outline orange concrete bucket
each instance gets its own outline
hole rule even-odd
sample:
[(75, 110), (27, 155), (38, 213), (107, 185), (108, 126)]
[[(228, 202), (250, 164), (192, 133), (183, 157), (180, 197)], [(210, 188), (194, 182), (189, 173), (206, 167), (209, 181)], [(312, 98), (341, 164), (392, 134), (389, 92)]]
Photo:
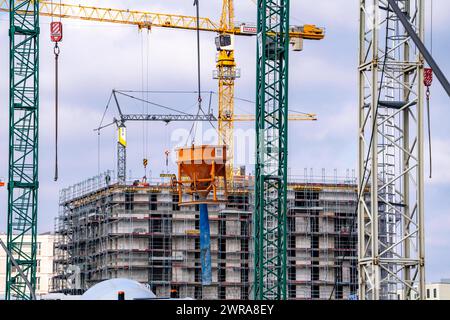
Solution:
[[(181, 205), (217, 202), (217, 190), (220, 178), (226, 179), (226, 156), (227, 146), (207, 145), (193, 146), (176, 149), (178, 170), (178, 180), (177, 180), (180, 203)], [(183, 194), (188, 194), (192, 196), (192, 201), (187, 203), (183, 203)], [(212, 200), (207, 200), (208, 196), (212, 192)], [(226, 187), (226, 180), (224, 184)]]

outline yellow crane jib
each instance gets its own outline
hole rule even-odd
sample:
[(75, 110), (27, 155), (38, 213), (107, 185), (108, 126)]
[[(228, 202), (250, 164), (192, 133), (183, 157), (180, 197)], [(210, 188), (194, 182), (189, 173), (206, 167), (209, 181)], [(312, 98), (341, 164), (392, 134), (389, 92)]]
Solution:
[[(197, 26), (197, 18), (193, 16), (157, 13), (137, 10), (106, 8), (90, 6), (67, 4), (56, 2), (52, 3), (49, 1), (39, 1), (39, 13), (43, 16), (55, 17), (93, 21), (135, 25), (141, 28), (149, 28), (156, 27), (167, 28), (196, 30)], [(234, 26), (231, 30), (221, 28), (219, 23), (215, 22), (208, 18), (201, 17), (199, 21), (201, 31), (220, 33), (232, 34), (240, 36), (256, 36), (256, 27), (251, 24), (244, 23), (238, 26)], [(324, 38), (325, 34), (324, 29), (312, 25), (292, 26), (289, 34), (291, 39), (298, 38), (313, 40), (320, 40)], [(9, 0), (0, 0), (0, 11), (9, 12)]]

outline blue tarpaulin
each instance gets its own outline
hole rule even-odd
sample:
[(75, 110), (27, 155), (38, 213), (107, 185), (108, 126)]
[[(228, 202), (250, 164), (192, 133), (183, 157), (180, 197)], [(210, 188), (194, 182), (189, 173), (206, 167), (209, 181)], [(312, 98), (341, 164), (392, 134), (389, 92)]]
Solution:
[(210, 229), (207, 204), (200, 204), (200, 254), (202, 269), (202, 285), (209, 285), (212, 283), (211, 260), (210, 237)]

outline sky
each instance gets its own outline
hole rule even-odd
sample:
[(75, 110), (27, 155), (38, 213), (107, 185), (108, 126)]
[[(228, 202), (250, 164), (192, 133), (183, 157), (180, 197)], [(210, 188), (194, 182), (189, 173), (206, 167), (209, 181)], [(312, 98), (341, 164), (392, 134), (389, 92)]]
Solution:
[[(100, 137), (92, 130), (99, 125), (112, 89), (194, 91), (197, 83), (196, 36), (192, 31), (157, 29), (139, 32), (136, 27), (64, 19), (64, 39), (61, 45), (60, 64), (60, 131), (59, 158), (60, 178), (58, 182), (53, 182), (54, 160), (54, 111), (54, 67), (53, 46), (49, 39), (49, 18), (41, 18), (40, 85), (39, 223), (38, 232), (52, 231), (58, 211), (58, 190), (110, 169), (116, 170), (116, 133), (113, 126), (102, 131)], [(326, 39), (321, 41), (305, 41), (303, 52), (290, 53), (289, 104), (291, 109), (318, 114), (319, 122), (290, 122), (289, 133), (289, 167), (291, 175), (302, 175), (305, 168), (312, 169), (319, 175), (324, 167), (328, 175), (333, 175), (335, 168), (340, 176), (356, 168), (357, 154), (358, 0), (316, 0), (312, 6), (310, 1), (292, 0), (291, 5), (291, 25), (314, 24), (326, 28)], [(440, 120), (450, 118), (448, 98), (436, 80), (432, 90), (433, 157), (434, 177), (426, 180), (426, 247), (427, 281), (437, 281), (441, 278), (450, 278), (450, 169), (450, 135), (447, 122)], [(175, 123), (168, 125), (154, 122), (147, 125), (128, 124), (128, 167), (133, 177), (143, 177), (142, 158), (148, 156), (151, 173), (155, 178), (165, 169), (164, 151), (173, 147), (173, 133), (182, 130), (190, 130), (190, 125)], [(0, 176), (7, 180), (8, 128), (8, 15), (0, 13), (0, 82), (0, 136), (0, 167)], [(253, 101), (255, 97), (256, 53), (256, 38), (236, 38), (236, 59), (242, 75), (236, 82), (235, 97)], [(195, 15), (191, 0), (155, 1), (65, 1), (69, 3), (177, 14)], [(446, 75), (450, 77), (450, 61), (446, 58), (450, 49), (447, 20), (450, 4), (449, 0), (434, 0), (433, 31), (433, 55)], [(217, 81), (212, 79), (216, 53), (213, 33), (201, 33), (201, 74), (203, 90), (217, 92)], [(196, 109), (196, 96), (192, 94), (150, 94), (149, 100), (191, 113)], [(236, 21), (256, 22), (256, 5), (250, 0), (235, 0)], [(219, 0), (201, 2), (201, 15), (219, 21), (221, 8)], [(7, 190), (3, 187), (0, 191), (0, 231), (5, 231)], [(236, 113), (247, 114), (254, 113), (254, 104), (238, 100), (236, 104)], [(142, 112), (142, 104), (127, 100), (120, 100), (127, 112)], [(104, 122), (111, 121), (114, 116), (114, 105), (109, 106)], [(430, 46), (431, 19), (427, 19), (427, 45)], [(253, 124), (238, 123), (237, 128), (245, 131), (251, 128)], [(247, 164), (251, 172), (251, 160), (247, 157), (236, 164)], [(212, 109), (217, 113), (217, 96), (213, 94)], [(205, 123), (202, 130), (215, 130)], [(175, 171), (175, 164), (171, 162), (168, 170)]]

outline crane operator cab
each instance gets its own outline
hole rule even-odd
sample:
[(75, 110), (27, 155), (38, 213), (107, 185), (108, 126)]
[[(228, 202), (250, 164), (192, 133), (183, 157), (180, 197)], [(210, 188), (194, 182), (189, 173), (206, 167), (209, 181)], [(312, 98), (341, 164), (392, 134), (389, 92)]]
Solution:
[(215, 42), (217, 50), (218, 51), (223, 51), (221, 50), (230, 51), (234, 50), (234, 35), (226, 34), (221, 34), (215, 38)]

